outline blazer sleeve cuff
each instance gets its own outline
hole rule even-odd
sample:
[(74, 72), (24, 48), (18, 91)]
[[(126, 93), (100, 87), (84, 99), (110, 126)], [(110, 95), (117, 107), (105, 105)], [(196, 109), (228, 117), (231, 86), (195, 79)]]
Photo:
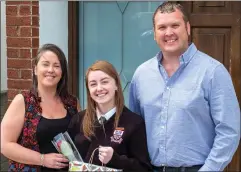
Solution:
[(121, 160), (120, 156), (121, 158), (121, 156), (114, 151), (113, 154), (112, 158), (111, 159), (107, 164), (108, 166), (118, 168), (116, 169), (120, 169), (122, 167), (123, 169), (123, 167)]

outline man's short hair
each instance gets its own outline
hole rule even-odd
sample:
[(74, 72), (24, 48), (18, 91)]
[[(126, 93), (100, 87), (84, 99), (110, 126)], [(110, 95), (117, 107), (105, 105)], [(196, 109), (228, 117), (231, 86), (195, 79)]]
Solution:
[(189, 20), (188, 16), (182, 5), (176, 2), (171, 2), (167, 1), (165, 2), (164, 2), (160, 5), (158, 6), (153, 15), (153, 27), (155, 27), (155, 17), (158, 12), (165, 13), (171, 13), (176, 11), (176, 9), (180, 11), (183, 15), (183, 19), (186, 24)]

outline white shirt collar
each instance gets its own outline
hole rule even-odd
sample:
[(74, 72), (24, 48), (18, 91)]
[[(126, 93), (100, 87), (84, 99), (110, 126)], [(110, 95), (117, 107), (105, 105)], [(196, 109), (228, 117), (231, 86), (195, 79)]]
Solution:
[(102, 115), (100, 113), (97, 107), (96, 110), (98, 121), (100, 117), (103, 116), (107, 119), (105, 120), (108, 120), (114, 115), (116, 111), (116, 107), (113, 108), (106, 113)]

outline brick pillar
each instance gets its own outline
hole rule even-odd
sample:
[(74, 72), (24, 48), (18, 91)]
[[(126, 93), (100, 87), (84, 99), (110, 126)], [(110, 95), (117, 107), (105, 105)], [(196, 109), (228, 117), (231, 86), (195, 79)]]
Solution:
[(20, 93), (27, 90), (31, 88), (32, 80), (32, 61), (33, 57), (35, 57), (37, 50), (39, 46), (39, 5), (38, 1), (6, 1), (6, 31), (7, 53), (7, 74), (8, 80), (7, 78), (8, 96), (8, 103), (10, 103), (16, 94)]

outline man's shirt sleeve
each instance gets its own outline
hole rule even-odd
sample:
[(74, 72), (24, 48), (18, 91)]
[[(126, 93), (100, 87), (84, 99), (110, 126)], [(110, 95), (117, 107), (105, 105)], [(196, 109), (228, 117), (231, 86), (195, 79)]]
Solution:
[(208, 91), (209, 97), (210, 110), (213, 121), (214, 122), (216, 135), (214, 141), (213, 146), (204, 164), (199, 171), (222, 171), (228, 164), (231, 160), (239, 144), (240, 136), (240, 109), (239, 105), (232, 82), (230, 75), (226, 69), (223, 65), (218, 65), (214, 71), (210, 79)]
[(129, 109), (134, 112), (140, 115), (141, 115), (140, 105), (137, 94), (138, 91), (136, 87), (136, 84), (134, 76), (133, 77), (133, 78), (130, 84), (129, 91)]

